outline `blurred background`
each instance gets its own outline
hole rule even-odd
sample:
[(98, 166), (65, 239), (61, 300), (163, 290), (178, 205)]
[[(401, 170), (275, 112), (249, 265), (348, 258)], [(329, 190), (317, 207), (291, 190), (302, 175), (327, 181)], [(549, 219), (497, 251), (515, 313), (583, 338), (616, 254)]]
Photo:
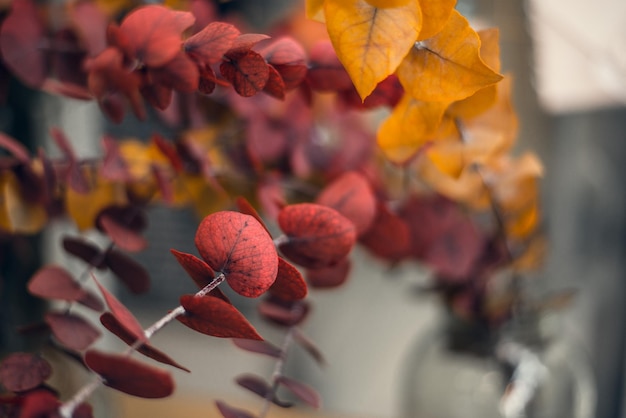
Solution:
[[(549, 239), (549, 252), (544, 269), (532, 280), (537, 292), (568, 288), (579, 289), (575, 302), (559, 318), (560, 328), (589, 357), (597, 398), (594, 416), (598, 418), (626, 418), (626, 325), (625, 241), (626, 199), (626, 3), (621, 0), (550, 0), (460, 0), (457, 7), (478, 28), (496, 26), (500, 28), (503, 72), (512, 72), (515, 78), (514, 99), (520, 118), (519, 148), (537, 151), (546, 166), (543, 184), (544, 220)], [(409, 291), (426, 273), (413, 263), (391, 270), (356, 250), (353, 273), (347, 284), (338, 290), (312, 292), (313, 314), (303, 329), (322, 349), (329, 365), (321, 369), (297, 350), (287, 363), (287, 373), (310, 384), (322, 394), (323, 411), (273, 409), (270, 417), (307, 416), (382, 418), (400, 417), (406, 368), (414, 348), (442, 316), (439, 302)], [(234, 384), (233, 377), (246, 371), (269, 377), (274, 361), (234, 349), (229, 341), (206, 337), (174, 324), (155, 337), (155, 345), (193, 370), (192, 374), (176, 373), (178, 388), (175, 397), (161, 401), (145, 401), (123, 396), (110, 403), (108, 390), (97, 393), (101, 405), (116, 405), (109, 416), (124, 417), (150, 416), (154, 417), (199, 416), (214, 413), (213, 400), (219, 398), (256, 409), (260, 402)], [(193, 291), (190, 281), (177, 279), (184, 273), (169, 253), (170, 248), (194, 253), (193, 241), (197, 220), (191, 212), (158, 208), (150, 212), (149, 248), (137, 258), (149, 269), (155, 284), (149, 295), (125, 300), (143, 323), (149, 324), (178, 304), (177, 295)], [(50, 125), (60, 126), (81, 141), (74, 144), (80, 156), (96, 155), (102, 131), (120, 132), (100, 119), (97, 107), (34, 94), (12, 80), (9, 100), (0, 113), (0, 130), (21, 138), (30, 138), (33, 143), (46, 136)], [(62, 226), (40, 239), (2, 244), (3, 275), (29, 277), (38, 265), (38, 246), (46, 261), (61, 256), (56, 249)], [(301, 8), (301, 0), (245, 1), (234, 0), (221, 3), (222, 12), (239, 11), (258, 30)], [(8, 299), (19, 284), (7, 282), (1, 292), (2, 351), (19, 350), (28, 342), (18, 341), (10, 329), (38, 312), (16, 308)], [(254, 308), (239, 304), (267, 339), (279, 345), (283, 332), (255, 320)], [(152, 128), (133, 126), (125, 134), (149, 135)], [(25, 295), (19, 306), (37, 306)], [(22, 254), (22, 263), (11, 262), (14, 253)]]

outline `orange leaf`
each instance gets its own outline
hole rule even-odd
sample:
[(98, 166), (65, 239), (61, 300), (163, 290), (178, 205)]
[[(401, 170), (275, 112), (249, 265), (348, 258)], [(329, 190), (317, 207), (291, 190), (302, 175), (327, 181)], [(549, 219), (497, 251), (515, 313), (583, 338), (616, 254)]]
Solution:
[(377, 135), (379, 145), (389, 160), (398, 163), (403, 163), (409, 159), (425, 144), (432, 139), (438, 128), (448, 103), (440, 102), (426, 102), (417, 100), (405, 94), (392, 113), (381, 125)]
[(0, 176), (0, 229), (11, 232), (26, 233), (33, 233), (37, 232), (43, 228), (47, 221), (47, 215), (43, 206), (30, 202), (25, 199), (21, 190), (18, 180), (13, 173), (7, 171)]
[(306, 17), (309, 19), (315, 20), (319, 22), (324, 22), (324, 16), (323, 12), (324, 0), (306, 0), (305, 5)]
[(338, 57), (350, 75), (360, 96), (363, 100), (373, 91), (377, 84), (395, 71), (414, 44), (422, 24), (421, 15), (417, 1), (412, 1), (401, 7), (389, 8), (376, 8), (364, 0), (325, 0), (324, 7), (328, 31)]
[(480, 89), (496, 83), (503, 77), (489, 68), (481, 58), (479, 52), (480, 40), (477, 34), (469, 25), (468, 21), (455, 10), (451, 15), (445, 26), (437, 35), (423, 41), (417, 42), (400, 65), (397, 73), (400, 80), (408, 93), (416, 99), (427, 101), (454, 101), (464, 99)]
[(417, 40), (420, 41), (431, 37), (437, 34), (444, 27), (451, 15), (456, 3), (456, 0), (419, 0), (423, 20), (423, 24)]
[(379, 8), (387, 8), (400, 7), (405, 5), (411, 0), (366, 0), (367, 2), (368, 3), (374, 7)]

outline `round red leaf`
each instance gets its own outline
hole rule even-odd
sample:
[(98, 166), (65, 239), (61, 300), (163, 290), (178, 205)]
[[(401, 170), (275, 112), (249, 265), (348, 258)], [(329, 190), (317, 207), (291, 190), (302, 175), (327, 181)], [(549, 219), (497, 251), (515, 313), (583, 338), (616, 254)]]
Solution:
[(397, 215), (389, 210), (384, 203), (379, 202), (377, 209), (377, 215), (372, 225), (360, 238), (360, 242), (370, 250), (375, 255), (391, 261), (396, 261), (401, 259), (407, 255), (410, 249), (410, 238), (409, 229), (405, 221)]
[(263, 90), (269, 79), (269, 66), (263, 57), (254, 51), (248, 51), (244, 54), (230, 57), (228, 61), (223, 61), (220, 67), (221, 74), (231, 83), (238, 94), (244, 97), (250, 97)]
[(232, 305), (219, 298), (202, 296), (187, 295), (183, 295), (180, 300), (181, 305), (185, 308), (185, 314), (177, 317), (179, 321), (190, 328), (207, 335), (225, 338), (244, 338), (249, 339), (262, 340), (262, 338), (254, 328), (242, 314)]
[(196, 60), (206, 66), (219, 62), (223, 56), (231, 47), (234, 41), (240, 34), (239, 30), (230, 24), (222, 22), (210, 22), (204, 29), (187, 39), (184, 43), (184, 50)]
[(359, 236), (369, 228), (373, 221), (376, 214), (376, 198), (367, 180), (360, 174), (356, 172), (346, 172), (327, 186), (318, 196), (316, 200), (318, 204), (328, 206), (336, 210), (354, 223)]
[(104, 378), (104, 384), (110, 387), (131, 395), (146, 398), (163, 398), (172, 394), (174, 389), (174, 382), (170, 374), (166, 371), (148, 366), (135, 360), (123, 355), (113, 355), (104, 353), (94, 350), (90, 350), (85, 355), (85, 362), (89, 368)]
[(28, 353), (13, 353), (4, 359), (0, 365), (0, 383), (8, 390), (14, 392), (20, 392), (32, 389), (38, 386), (46, 380), (52, 374), (52, 369), (49, 363), (44, 359), (38, 356)]
[(307, 294), (307, 285), (301, 273), (292, 265), (283, 259), (279, 257), (278, 272), (275, 282), (270, 288), (270, 292), (274, 295), (285, 300), (297, 300), (305, 298)]
[(316, 204), (303, 203), (287, 206), (280, 211), (278, 218), (279, 226), (288, 238), (287, 242), (280, 245), (280, 249), (287, 258), (307, 268), (315, 268), (333, 265), (346, 257), (354, 245), (356, 238), (356, 232), (354, 224), (334, 209)]
[(235, 292), (247, 297), (257, 297), (264, 293), (275, 281), (278, 268), (278, 257), (273, 241), (261, 224), (251, 216), (232, 211), (223, 211), (206, 216), (199, 226), (195, 238), (195, 242), (201, 256), (213, 270), (224, 273), (228, 283)]
[(85, 296), (85, 292), (80, 285), (64, 268), (58, 266), (50, 265), (39, 269), (28, 283), (28, 289), (31, 294), (42, 298), (53, 299), (57, 299), (69, 301), (77, 301), (81, 299)]
[(332, 266), (315, 269), (308, 269), (306, 273), (306, 277), (309, 284), (314, 288), (331, 288), (339, 286), (345, 283), (349, 276), (349, 273), (351, 269), (351, 261), (347, 258)]

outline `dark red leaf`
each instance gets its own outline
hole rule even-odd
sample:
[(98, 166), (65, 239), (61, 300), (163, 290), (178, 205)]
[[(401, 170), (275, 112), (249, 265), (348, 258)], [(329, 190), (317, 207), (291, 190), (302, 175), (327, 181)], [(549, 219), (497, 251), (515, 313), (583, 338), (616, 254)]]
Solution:
[(346, 90), (352, 88), (353, 84), (348, 74), (338, 58), (330, 41), (320, 41), (314, 45), (310, 52), (309, 65), (309, 69), (307, 75), (307, 79), (314, 90), (325, 91), (337, 91)]
[(212, 68), (208, 67), (200, 71), (199, 80), (199, 84), (198, 88), (200, 92), (207, 95), (211, 94), (214, 90), (216, 86), (216, 77), (215, 73)]
[(176, 258), (179, 263), (189, 275), (199, 288), (201, 289), (207, 286), (215, 278), (215, 274), (209, 265), (202, 260), (191, 254), (180, 252), (171, 248), (170, 251)]
[(183, 170), (183, 164), (182, 160), (175, 147), (172, 143), (159, 134), (155, 134), (151, 136), (151, 141), (167, 159), (168, 161), (176, 172), (179, 173)]
[(249, 339), (262, 340), (262, 338), (244, 316), (232, 305), (216, 297), (208, 297), (188, 295), (183, 295), (180, 300), (181, 305), (185, 308), (186, 313), (176, 318), (185, 325), (201, 333), (217, 337), (228, 338), (244, 338)]
[(43, 267), (35, 273), (28, 283), (28, 289), (30, 293), (41, 298), (52, 299), (57, 299), (69, 301), (75, 301), (79, 300), (85, 296), (85, 292), (77, 281), (75, 281), (71, 274), (61, 267), (52, 265), (48, 265)]
[(266, 93), (278, 99), (283, 100), (285, 97), (285, 84), (279, 72), (273, 66), (269, 65), (268, 67), (269, 71), (268, 79), (263, 90)]
[(276, 279), (274, 283), (269, 290), (273, 295), (285, 300), (299, 300), (305, 298), (307, 294), (307, 285), (301, 273), (292, 265), (283, 259), (279, 257), (278, 272)]
[(105, 268), (103, 252), (95, 245), (80, 237), (64, 236), (62, 242), (63, 248), (69, 253), (79, 258), (89, 264), (101, 269)]
[(245, 197), (238, 196), (235, 202), (238, 210), (242, 213), (254, 217), (264, 228), (271, 237), (271, 234), (260, 215), (256, 210), (249, 202)]
[(74, 411), (72, 417), (73, 418), (93, 418), (93, 411), (92, 406), (86, 403), (82, 403), (78, 405), (78, 406)]
[(405, 257), (410, 249), (410, 241), (409, 230), (405, 221), (390, 211), (384, 203), (379, 202), (377, 206), (377, 215), (372, 225), (360, 238), (360, 242), (370, 250), (374, 254), (382, 258), (392, 261), (397, 261)]
[(307, 353), (311, 355), (318, 364), (323, 365), (327, 363), (320, 349), (315, 345), (311, 339), (302, 332), (299, 328), (295, 327), (293, 330), (293, 338)]
[(108, 21), (107, 17), (96, 3), (89, 1), (80, 1), (70, 4), (70, 18), (90, 56), (95, 56), (104, 50), (107, 45), (106, 34)]
[(146, 269), (137, 262), (125, 254), (119, 251), (113, 249), (106, 252), (105, 263), (109, 268), (128, 288), (132, 292), (136, 294), (146, 293), (150, 287), (150, 278)]
[(301, 84), (307, 74), (307, 69), (306, 54), (301, 44), (289, 37), (282, 37), (257, 51), (277, 70), (284, 82), (285, 89), (289, 90), (294, 88)]
[(38, 390), (27, 393), (22, 400), (22, 403), (19, 418), (46, 418), (50, 417), (55, 418), (59, 416), (57, 412), (61, 404), (56, 395), (45, 389)]
[(183, 44), (184, 50), (194, 58), (198, 62), (207, 66), (219, 62), (223, 56), (231, 47), (234, 41), (240, 34), (239, 30), (230, 24), (222, 22), (211, 22), (199, 32), (187, 39)]
[(231, 407), (220, 400), (216, 401), (216, 405), (221, 415), (225, 418), (256, 418), (254, 415), (243, 410)]
[(161, 66), (173, 59), (180, 50), (182, 33), (194, 23), (195, 19), (191, 13), (171, 10), (165, 7), (157, 5), (148, 5), (136, 9), (124, 18), (120, 27), (121, 31), (126, 35), (137, 58), (148, 66), (155, 67)]
[(146, 341), (145, 334), (143, 328), (133, 314), (111, 293), (104, 287), (99, 282), (94, 276), (92, 276), (103, 296), (112, 314), (124, 328), (130, 332), (134, 337), (134, 338), (142, 341)]
[(117, 222), (115, 218), (106, 214), (102, 214), (98, 219), (99, 224), (110, 239), (114, 242), (117, 247), (130, 252), (136, 252), (141, 251), (148, 246), (146, 239), (132, 230)]
[[(100, 317), (100, 321), (104, 327), (123, 341), (130, 346), (133, 346), (137, 340), (132, 332), (129, 331), (114, 315), (109, 312), (105, 312)], [(140, 353), (159, 362), (178, 368), (187, 372), (190, 372), (190, 370), (181, 365), (164, 353), (147, 343), (143, 343), (135, 350)]]
[[(124, 206), (109, 206), (101, 211), (98, 216), (108, 216), (115, 220), (119, 224), (137, 233), (144, 231), (147, 227), (148, 223), (147, 216), (144, 209), (139, 206), (128, 205)], [(102, 230), (97, 219), (96, 226)]]
[(258, 311), (261, 316), (279, 325), (288, 326), (296, 325), (302, 322), (308, 315), (310, 307), (305, 301), (287, 301), (271, 296), (258, 303), (257, 307)]
[(0, 132), (0, 147), (10, 152), (17, 160), (23, 164), (30, 164), (30, 155), (28, 149), (22, 144), (13, 138)]
[(358, 235), (362, 234), (369, 228), (373, 221), (376, 214), (376, 198), (366, 178), (362, 175), (353, 171), (345, 173), (325, 187), (323, 191), (316, 197), (316, 203), (330, 207), (336, 210), (354, 223)]
[(399, 102), (402, 97), (404, 90), (396, 75), (391, 75), (380, 82), (371, 94), (363, 101), (354, 86), (348, 90), (343, 90), (339, 93), (341, 98), (346, 104), (352, 108), (361, 109), (370, 109), (382, 106), (394, 107)]
[(189, 93), (195, 92), (198, 88), (199, 78), (199, 72), (198, 67), (184, 52), (180, 51), (176, 56), (165, 65), (155, 68), (149, 70), (149, 76), (154, 83), (182, 92)]
[(30, 87), (37, 88), (44, 82), (47, 74), (47, 66), (45, 52), (40, 46), (44, 38), (44, 28), (38, 17), (38, 12), (33, 2), (29, 0), (17, 0), (12, 3), (11, 13), (3, 20), (0, 30), (0, 48), (3, 61), (17, 77)]
[(287, 242), (280, 245), (280, 249), (287, 258), (307, 268), (314, 268), (333, 265), (346, 257), (354, 245), (356, 238), (356, 232), (354, 224), (334, 209), (312, 203), (303, 203), (287, 206), (280, 211), (278, 218), (279, 226), (288, 238)]
[(328, 267), (324, 267), (313, 269), (307, 269), (306, 274), (306, 278), (311, 287), (316, 288), (334, 288), (342, 285), (348, 280), (351, 267), (351, 261), (347, 258), (334, 265)]
[(94, 350), (89, 350), (85, 355), (85, 362), (89, 368), (103, 377), (105, 381), (105, 385), (131, 395), (146, 398), (163, 398), (172, 394), (174, 389), (174, 382), (171, 376), (168, 372), (148, 366), (124, 355), (113, 355), (104, 353)]
[(269, 78), (269, 67), (264, 58), (254, 51), (248, 51), (244, 54), (234, 56), (228, 60), (221, 63), (220, 68), (221, 74), (231, 83), (238, 94), (244, 97), (250, 97), (263, 90)]
[(104, 156), (102, 164), (100, 168), (100, 175), (105, 178), (114, 181), (126, 181), (130, 179), (130, 174), (128, 166), (126, 162), (122, 157), (119, 148), (118, 141), (110, 136), (106, 135), (102, 139), (102, 143), (104, 150)]
[(321, 399), (318, 393), (311, 387), (300, 382), (285, 376), (279, 376), (277, 379), (278, 382), (287, 388), (300, 399), (315, 408), (320, 408), (321, 404)]
[(266, 341), (253, 340), (247, 339), (242, 339), (234, 338), (232, 340), (235, 345), (241, 349), (251, 352), (266, 355), (275, 358), (280, 358), (282, 354), (282, 350), (274, 345)]
[(140, 91), (143, 98), (151, 105), (159, 110), (163, 111), (167, 109), (170, 105), (172, 101), (173, 93), (172, 88), (161, 84), (151, 83), (147, 83), (141, 86)]
[(45, 316), (45, 321), (50, 327), (54, 335), (59, 342), (66, 347), (78, 351), (85, 350), (99, 338), (101, 334), (99, 330), (94, 327), (87, 321), (83, 318), (77, 315), (68, 313), (62, 313), (48, 312)]
[(52, 373), (52, 368), (46, 360), (36, 355), (28, 353), (13, 353), (6, 357), (0, 364), (0, 383), (8, 390), (14, 392), (23, 392), (34, 388), (38, 386), (48, 379)]
[(272, 239), (262, 225), (251, 216), (232, 211), (223, 211), (206, 216), (199, 226), (195, 238), (195, 243), (202, 257), (214, 271), (223, 272), (229, 285), (238, 293), (247, 297), (257, 297), (264, 293), (274, 282), (278, 268), (278, 256)]
[(236, 383), (255, 394), (264, 399), (270, 398), (273, 403), (281, 407), (286, 408), (293, 406), (293, 403), (289, 402), (285, 402), (278, 399), (271, 386), (262, 378), (258, 376), (250, 374), (247, 374), (236, 377)]

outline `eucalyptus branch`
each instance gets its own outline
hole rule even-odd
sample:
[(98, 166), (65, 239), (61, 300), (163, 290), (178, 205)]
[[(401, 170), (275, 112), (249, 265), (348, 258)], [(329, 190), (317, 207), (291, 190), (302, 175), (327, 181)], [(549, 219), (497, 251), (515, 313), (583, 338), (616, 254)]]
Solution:
[(275, 364), (271, 379), (271, 388), (266, 395), (262, 409), (259, 418), (265, 418), (267, 415), (273, 399), (279, 387), (279, 377), (282, 376), (284, 366), (287, 356), (288, 351), (293, 341), (293, 334), (295, 330), (295, 326), (290, 327), (285, 336), (281, 348), (280, 355)]

